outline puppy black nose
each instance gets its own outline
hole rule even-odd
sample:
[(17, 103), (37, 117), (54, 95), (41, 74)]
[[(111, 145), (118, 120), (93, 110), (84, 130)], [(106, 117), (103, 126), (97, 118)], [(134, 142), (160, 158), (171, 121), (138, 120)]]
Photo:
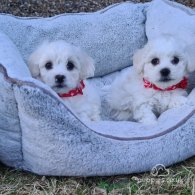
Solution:
[(55, 82), (60, 84), (64, 82), (65, 78), (65, 76), (63, 75), (56, 75), (55, 78)]
[(161, 70), (160, 73), (161, 75), (165, 77), (169, 75), (170, 73), (170, 69), (166, 68), (165, 68)]

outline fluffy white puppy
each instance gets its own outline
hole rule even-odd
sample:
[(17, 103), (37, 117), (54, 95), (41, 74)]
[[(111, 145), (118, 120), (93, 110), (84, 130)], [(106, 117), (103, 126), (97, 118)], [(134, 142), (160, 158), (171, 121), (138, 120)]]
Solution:
[(29, 68), (33, 77), (40, 80), (51, 87), (59, 96), (63, 98), (65, 104), (73, 110), (81, 119), (86, 120), (90, 120), (95, 121), (100, 119), (100, 98), (95, 89), (84, 79), (94, 76), (95, 67), (93, 59), (90, 57), (83, 51), (79, 48), (69, 44), (64, 41), (60, 40), (59, 41), (45, 42), (36, 49), (30, 56), (28, 62)]
[(177, 40), (170, 36), (164, 36), (147, 43), (144, 47), (136, 52), (133, 58), (133, 67), (127, 70), (122, 72), (120, 76), (114, 81), (110, 88), (108, 95), (108, 103), (115, 113), (114, 117), (119, 120), (132, 120), (147, 124), (151, 124), (156, 122), (159, 115), (168, 109), (180, 106), (186, 103), (187, 97), (186, 89), (187, 85), (187, 79), (188, 73), (194, 71), (195, 67), (192, 63), (187, 51), (184, 46)]

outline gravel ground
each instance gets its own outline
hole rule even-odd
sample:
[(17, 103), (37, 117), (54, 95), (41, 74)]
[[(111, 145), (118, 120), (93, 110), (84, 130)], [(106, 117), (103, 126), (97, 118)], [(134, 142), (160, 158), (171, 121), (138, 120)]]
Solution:
[[(83, 12), (89, 12), (96, 11), (109, 5), (120, 2), (125, 2), (125, 0), (0, 0), (0, 12), (2, 12), (12, 14), (19, 16), (41, 16), (45, 17), (50, 16), (54, 16), (54, 15), (66, 12), (70, 13)], [(176, 1), (189, 6), (194, 7), (195, 7), (195, 4), (193, 4), (193, 1), (195, 2), (195, 0), (177, 0)], [(131, 0), (134, 2), (146, 2), (151, 0)]]

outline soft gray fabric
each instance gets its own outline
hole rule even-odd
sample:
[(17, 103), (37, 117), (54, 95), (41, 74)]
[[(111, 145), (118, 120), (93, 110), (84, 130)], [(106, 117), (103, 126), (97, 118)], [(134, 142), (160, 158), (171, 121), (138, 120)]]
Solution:
[(161, 35), (165, 34), (169, 34), (176, 37), (181, 39), (183, 41), (185, 40), (189, 45), (194, 44), (195, 44), (195, 11), (185, 6), (178, 3), (167, 0), (154, 0), (148, 8), (147, 11), (146, 32), (147, 38), (150, 40), (160, 36)]
[[(163, 164), (167, 166), (186, 159), (195, 155), (195, 110), (194, 106), (185, 106), (179, 109), (169, 110), (161, 115), (157, 125), (149, 126), (145, 126), (134, 122), (126, 121), (121, 122), (111, 121), (111, 114), (105, 100), (105, 85), (109, 85), (120, 72), (115, 72), (106, 76), (94, 78), (89, 81), (101, 91), (102, 105), (102, 117), (105, 121), (84, 123), (77, 118), (63, 103), (61, 99), (47, 86), (39, 81), (31, 78), (28, 68), (23, 60), (36, 44), (35, 38), (39, 37), (43, 32), (41, 27), (37, 25), (37, 29), (29, 34), (29, 39), (26, 35), (22, 43), (22, 38), (25, 34), (20, 29), (31, 29), (31, 24), (43, 23), (46, 32), (64, 32), (59, 26), (55, 26), (61, 18), (68, 16), (61, 16), (48, 19), (17, 19), (13, 17), (5, 15), (0, 15), (0, 24), (6, 24), (6, 21), (14, 26), (3, 26), (4, 32), (6, 28), (7, 36), (0, 32), (0, 39), (1, 43), (0, 48), (0, 74), (0, 161), (10, 166), (43, 175), (89, 176), (98, 175), (107, 175), (124, 174), (148, 171), (157, 164)], [(143, 10), (148, 6), (125, 3), (108, 9), (108, 13), (117, 12), (120, 16), (122, 10), (127, 14), (126, 10), (137, 10), (141, 18), (144, 19)], [(100, 14), (107, 14), (106, 9), (105, 11), (87, 15), (68, 15), (69, 18), (78, 17), (77, 22), (88, 17), (95, 17)], [(125, 23), (121, 22), (122, 27), (117, 30), (118, 34), (125, 32), (131, 33), (129, 26)], [(119, 53), (111, 53), (107, 50), (111, 58), (117, 59), (115, 65), (120, 63), (122, 59)], [(97, 45), (89, 42), (90, 51), (98, 50)], [(33, 46), (28, 48), (24, 40), (27, 38), (29, 44), (32, 39)], [(103, 72), (101, 74), (107, 73), (108, 69), (104, 69), (105, 65), (101, 63)], [(135, 49), (141, 45), (129, 45)], [(8, 29), (15, 28), (15, 34)], [(101, 43), (106, 45), (107, 41), (103, 40)], [(109, 71), (117, 70), (110, 67)], [(129, 21), (135, 18), (125, 18)], [(142, 27), (144, 30), (144, 24), (142, 21)], [(16, 23), (19, 27), (16, 31)], [(100, 62), (103, 56), (99, 56)], [(116, 23), (115, 28), (120, 24)], [(120, 9), (120, 14), (116, 11)], [(15, 44), (9, 39), (11, 38)]]
[(22, 159), (21, 140), (21, 131), (20, 122), (18, 116), (17, 104), (15, 98), (11, 84), (4, 79), (4, 75), (0, 74), (0, 84), (1, 82), (0, 89), (0, 139), (0, 161), (10, 166), (21, 168)]
[(74, 44), (83, 48), (93, 57), (96, 63), (96, 69), (95, 76), (102, 76), (109, 73), (123, 68), (132, 65), (132, 56), (135, 50), (143, 45), (146, 41), (144, 24), (145, 22), (145, 17), (143, 13), (145, 5), (137, 4), (128, 3), (119, 4), (109, 7), (101, 11), (93, 13), (65, 14), (49, 18), (24, 18), (14, 17), (10, 15), (0, 15), (0, 29), (6, 33), (14, 42), (20, 51), (25, 61), (33, 50), (44, 40), (48, 40), (63, 39), (70, 43)]

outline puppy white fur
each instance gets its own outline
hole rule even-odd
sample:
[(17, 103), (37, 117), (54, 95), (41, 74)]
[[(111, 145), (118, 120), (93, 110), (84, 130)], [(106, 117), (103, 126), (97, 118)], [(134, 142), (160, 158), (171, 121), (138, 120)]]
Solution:
[(121, 73), (121, 74), (113, 83), (110, 88), (108, 95), (108, 102), (112, 109), (115, 110), (115, 119), (120, 120), (132, 120), (146, 124), (154, 124), (157, 120), (157, 116), (168, 109), (180, 106), (186, 103), (187, 97), (187, 92), (183, 89), (177, 89), (170, 91), (160, 91), (149, 88), (145, 88), (144, 85), (143, 78), (160, 88), (165, 89), (178, 83), (191, 72), (195, 70), (195, 67), (191, 57), (186, 50), (185, 45), (176, 40), (170, 36), (166, 35), (164, 36), (149, 42), (141, 49), (136, 52), (133, 58), (133, 67)]
[(40, 80), (51, 87), (56, 93), (68, 93), (69, 91), (79, 87), (81, 80), (84, 80), (85, 87), (83, 90), (83, 95), (78, 94), (78, 95), (71, 97), (67, 97), (63, 98), (65, 104), (71, 108), (81, 119), (86, 120), (91, 120), (93, 121), (100, 120), (100, 98), (98, 94), (95, 90), (85, 79), (94, 76), (95, 67), (94, 67), (94, 60), (90, 57), (83, 51), (79, 48), (69, 44), (64, 41), (61, 40), (57, 41), (50, 42), (46, 41), (36, 49), (30, 56), (28, 62), (29, 68), (33, 77)]

